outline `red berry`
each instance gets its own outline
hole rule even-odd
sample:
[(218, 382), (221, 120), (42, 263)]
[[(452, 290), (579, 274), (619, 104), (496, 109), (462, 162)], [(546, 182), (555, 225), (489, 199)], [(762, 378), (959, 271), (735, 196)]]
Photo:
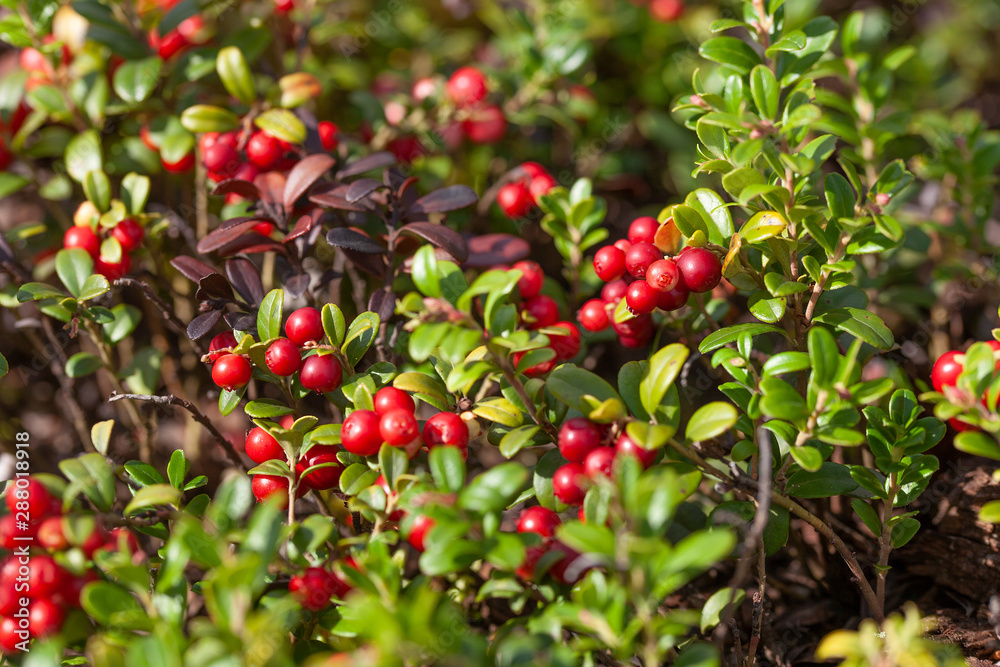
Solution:
[[(534, 365), (527, 368), (522, 371), (527, 377), (540, 377), (550, 372), (555, 366), (557, 362), (556, 357)], [(518, 367), (525, 353), (521, 352), (515, 352), (512, 356), (515, 367)]]
[(951, 427), (958, 432), (973, 431), (978, 430), (976, 426), (963, 421), (957, 418), (952, 417), (948, 422)]
[(19, 651), (18, 645), (29, 640), (30, 632), (27, 628), (20, 629), (18, 619), (11, 616), (7, 616), (0, 620), (0, 648), (5, 653), (13, 655)]
[(684, 306), (687, 302), (690, 295), (690, 291), (682, 278), (679, 278), (677, 283), (671, 290), (659, 293), (657, 307), (667, 312), (676, 310)]
[(405, 410), (412, 414), (415, 412), (415, 404), (413, 398), (406, 392), (391, 386), (386, 386), (376, 392), (374, 399), (374, 408), (376, 413), (381, 416), (393, 410), (400, 409)]
[(129, 255), (123, 253), (119, 262), (111, 262), (106, 260), (102, 257), (98, 257), (95, 261), (94, 266), (94, 271), (106, 277), (107, 279), (112, 281), (128, 274), (131, 267), (131, 259)]
[(42, 519), (48, 512), (52, 498), (45, 486), (34, 478), (29, 476), (16, 479), (8, 484), (5, 499), (6, 505), (11, 513), (26, 512), (29, 516), (29, 521), (36, 522)]
[(517, 218), (525, 216), (531, 209), (533, 204), (533, 200), (529, 190), (525, 184), (521, 182), (508, 183), (501, 187), (497, 194), (497, 203), (505, 215), (511, 218)]
[(722, 266), (718, 257), (705, 248), (690, 247), (684, 250), (676, 259), (677, 268), (690, 291), (700, 293), (711, 291), (720, 282)]
[(682, 0), (650, 0), (648, 7), (649, 14), (654, 20), (665, 23), (676, 21), (682, 14), (684, 10), (684, 5)]
[(569, 505), (577, 505), (583, 502), (586, 492), (584, 485), (586, 478), (582, 466), (578, 463), (567, 463), (556, 470), (552, 481), (554, 494), (560, 501)]
[(327, 393), (338, 388), (341, 383), (343, 371), (339, 361), (331, 354), (319, 354), (308, 357), (303, 361), (299, 375), (300, 382), (304, 388), (322, 393)]
[(377, 413), (367, 410), (355, 410), (344, 420), (341, 431), (341, 442), (344, 449), (351, 453), (363, 456), (370, 456), (378, 453), (383, 441), (379, 429), (380, 418)]
[(30, 634), (34, 638), (43, 638), (58, 633), (62, 626), (64, 618), (64, 613), (61, 607), (48, 599), (38, 599), (31, 603), (28, 609)]
[(142, 226), (134, 220), (130, 218), (126, 218), (118, 223), (112, 230), (112, 236), (120, 242), (123, 252), (130, 252), (138, 248), (142, 241), (144, 236), (144, 230)]
[(537, 204), (542, 196), (546, 194), (552, 189), (558, 185), (555, 179), (547, 173), (543, 173), (532, 178), (528, 187), (532, 198), (533, 202)]
[(541, 294), (526, 300), (522, 304), (525, 315), (526, 326), (530, 329), (537, 329), (551, 326), (559, 320), (558, 306), (552, 298)]
[[(304, 457), (300, 459), (295, 469), (300, 478), (300, 484), (315, 490), (325, 490), (335, 488), (339, 483), (340, 477), (344, 468), (340, 463), (336, 453), (336, 447), (316, 446), (308, 451)], [(338, 464), (316, 470), (301, 476), (310, 467), (330, 463)]]
[(646, 242), (633, 243), (625, 255), (625, 263), (626, 269), (634, 278), (644, 278), (648, 267), (654, 262), (662, 258), (662, 252), (657, 249), (654, 245)]
[(626, 255), (622, 250), (612, 245), (601, 248), (595, 255), (593, 263), (596, 273), (600, 279), (606, 282), (610, 282), (622, 277), (626, 270)]
[(578, 319), (581, 325), (586, 330), (594, 332), (601, 331), (607, 328), (610, 324), (609, 318), (603, 301), (599, 299), (592, 299), (583, 304), (578, 315)]
[(277, 166), (284, 153), (284, 147), (281, 141), (263, 131), (256, 131), (251, 136), (245, 147), (247, 159), (262, 170), (267, 171)]
[(560, 321), (551, 326), (562, 328), (568, 330), (568, 333), (564, 335), (556, 334), (548, 334), (550, 346), (556, 353), (556, 360), (565, 361), (571, 359), (576, 356), (581, 347), (581, 341), (579, 329), (572, 322)]
[(622, 322), (616, 322), (612, 321), (612, 326), (619, 336), (644, 337), (648, 336), (651, 338), (653, 331), (653, 324), (651, 316), (647, 315), (641, 315)]
[(654, 218), (648, 216), (644, 216), (635, 219), (630, 225), (628, 231), (628, 239), (632, 244), (643, 242), (653, 244), (656, 232), (659, 227), (659, 222)]
[(583, 417), (574, 417), (563, 423), (558, 436), (558, 445), (561, 455), (570, 462), (581, 463), (591, 451), (600, 446), (602, 438), (601, 428), (595, 423)]
[(655, 261), (647, 268), (645, 279), (656, 291), (665, 292), (672, 290), (678, 283), (680, 279), (680, 274), (675, 262), (672, 259), (664, 258)]
[(209, 356), (212, 363), (225, 354), (225, 352), (218, 352), (218, 350), (235, 348), (238, 343), (232, 331), (226, 331), (215, 336), (212, 340), (209, 347)]
[(525, 558), (522, 564), (515, 570), (515, 574), (519, 577), (525, 580), (533, 580), (535, 577), (535, 571), (538, 563), (547, 552), (547, 545), (534, 545), (526, 548), (525, 553)]
[(541, 506), (534, 506), (524, 510), (520, 515), (517, 527), (518, 533), (532, 533), (537, 534), (544, 538), (550, 538), (554, 536), (556, 528), (561, 524), (561, 520), (556, 512)]
[(324, 150), (331, 152), (337, 148), (338, 144), (338, 140), (337, 136), (339, 131), (337, 125), (329, 121), (323, 121), (318, 124), (318, 131), (321, 144)]
[(395, 447), (403, 447), (414, 441), (420, 435), (417, 421), (412, 412), (404, 409), (395, 409), (385, 413), (380, 417), (379, 426), (379, 432), (383, 441)]
[(218, 141), (203, 151), (202, 158), (203, 162), (208, 171), (230, 178), (236, 174), (240, 166), (241, 160), (235, 145), (228, 142)]
[(636, 457), (644, 468), (648, 468), (655, 461), (657, 453), (655, 450), (649, 450), (643, 447), (630, 438), (624, 431), (619, 436), (615, 444), (615, 451), (618, 456), (632, 456)]
[(474, 112), (470, 118), (462, 122), (462, 130), (471, 142), (481, 144), (489, 144), (498, 142), (505, 136), (506, 122), (502, 110), (496, 106), (487, 106), (481, 110)]
[(31, 558), (28, 564), (28, 574), (27, 578), (28, 588), (26, 595), (31, 598), (36, 599), (46, 598), (59, 591), (66, 581), (66, 573), (56, 562), (52, 557), (45, 555), (36, 555)]
[(962, 373), (964, 362), (964, 354), (958, 351), (953, 350), (947, 352), (939, 357), (935, 363), (931, 375), (932, 384), (936, 392), (943, 392), (945, 386), (956, 386), (959, 375)]
[(170, 173), (183, 173), (189, 171), (194, 167), (195, 157), (193, 152), (190, 152), (175, 161), (169, 161), (161, 157), (162, 164), (165, 170)]
[(269, 222), (264, 221), (256, 223), (251, 229), (251, 232), (259, 234), (263, 236), (268, 237), (273, 233), (275, 228), (273, 224)]
[(261, 427), (255, 427), (248, 434), (245, 441), (245, 452), (251, 460), (258, 464), (262, 464), (266, 461), (271, 460), (286, 460), (286, 454), (276, 439)]
[(600, 475), (610, 477), (612, 472), (613, 464), (616, 453), (615, 448), (608, 446), (602, 446), (591, 451), (586, 457), (583, 463), (583, 468), (585, 473), (589, 478), (593, 479)]
[(613, 246), (621, 250), (623, 253), (627, 253), (630, 248), (631, 248), (632, 244), (628, 239), (619, 239), (613, 243)]
[(100, 249), (100, 240), (97, 234), (88, 226), (73, 226), (66, 231), (63, 239), (64, 247), (68, 249), (75, 248), (79, 248), (85, 250), (92, 258), (97, 259)]
[(322, 319), (320, 311), (311, 307), (303, 307), (291, 313), (285, 323), (285, 333), (289, 340), (298, 345), (303, 345), (308, 342), (317, 342), (322, 340), (325, 334), (322, 324)]
[(298, 370), (301, 364), (300, 352), (298, 346), (288, 338), (278, 338), (272, 342), (265, 353), (265, 362), (269, 370), (276, 375), (283, 377), (290, 376)]
[(14, 157), (13, 153), (8, 150), (2, 138), (0, 138), (0, 171), (4, 171), (13, 163)]
[(8, 514), (0, 517), (0, 547), (7, 550), (13, 550), (19, 546), (26, 546), (30, 545), (37, 532), (37, 527), (33, 524), (25, 524), (17, 520), (14, 514)]
[(651, 313), (657, 306), (658, 299), (660, 294), (644, 280), (637, 280), (630, 284), (626, 293), (626, 302), (630, 310), (637, 314), (644, 314)]
[(212, 375), (213, 381), (221, 388), (231, 391), (245, 386), (250, 380), (253, 372), (251, 364), (242, 355), (230, 354), (225, 354), (218, 359), (213, 366)]
[(439, 446), (456, 446), (463, 450), (467, 448), (469, 440), (469, 430), (464, 420), (457, 414), (450, 412), (439, 412), (430, 418), (424, 425), (422, 434), (424, 443), (429, 449)]
[(629, 283), (621, 278), (608, 283), (602, 288), (601, 294), (601, 298), (608, 304), (615, 306), (625, 297)]
[(513, 264), (512, 269), (521, 271), (522, 274), (518, 281), (518, 285), (522, 299), (528, 299), (537, 296), (541, 291), (544, 281), (544, 273), (541, 267), (538, 263), (527, 260), (523, 260)]
[(475, 67), (462, 67), (452, 74), (446, 85), (448, 95), (456, 105), (462, 107), (475, 105), (485, 99), (488, 91), (485, 76)]
[(20, 602), (21, 594), (15, 590), (17, 583), (13, 582), (8, 582), (0, 583), (0, 616), (11, 616), (15, 611), (21, 607)]
[(140, 548), (137, 540), (134, 534), (126, 527), (117, 527), (111, 530), (102, 548), (110, 552), (118, 552), (124, 544), (125, 551), (130, 554), (135, 554), (140, 552)]
[[(286, 510), (288, 506), (288, 500), (289, 480), (282, 476), (274, 475), (258, 474), (253, 476), (251, 487), (254, 495), (258, 502), (264, 502), (273, 496), (279, 499), (279, 507)], [(299, 485), (297, 489), (296, 497), (301, 497), (306, 491), (306, 487)]]
[(331, 599), (335, 594), (339, 596), (344, 587), (344, 583), (337, 576), (323, 568), (315, 567), (309, 567), (300, 575), (293, 575), (289, 582), (289, 591), (294, 599), (305, 608), (314, 611), (319, 611), (328, 605)]
[[(61, 551), (66, 549), (70, 546), (63, 530), (63, 521), (62, 517), (55, 516), (44, 519), (38, 526), (36, 535), (38, 544), (44, 548), (54, 551)], [(0, 532), (3, 532), (1, 524), (0, 526)]]
[(435, 522), (432, 518), (425, 515), (417, 515), (413, 520), (406, 540), (418, 551), (422, 553), (425, 549), (425, 540), (427, 533), (434, 527)]
[(276, 13), (283, 14), (287, 14), (294, 9), (294, 0), (274, 0), (274, 4)]

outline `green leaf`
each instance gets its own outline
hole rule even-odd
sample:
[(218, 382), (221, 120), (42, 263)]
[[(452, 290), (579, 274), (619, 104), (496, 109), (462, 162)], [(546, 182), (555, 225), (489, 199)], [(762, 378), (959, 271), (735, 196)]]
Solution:
[(216, 65), (219, 76), (225, 88), (231, 95), (247, 105), (251, 105), (256, 99), (257, 95), (252, 74), (240, 49), (234, 46), (221, 48), (217, 56)]
[(689, 194), (685, 200), (685, 204), (699, 213), (705, 221), (708, 237), (711, 242), (724, 247), (729, 246), (729, 238), (735, 233), (730, 213), (724, 202), (715, 191), (707, 188), (700, 188)]
[(73, 459), (65, 459), (59, 463), (59, 469), (71, 483), (71, 489), (66, 492), (69, 497), (82, 492), (101, 510), (107, 512), (112, 507), (115, 497), (115, 479), (111, 467), (102, 455), (97, 453), (88, 453)]
[(452, 398), (444, 385), (438, 377), (417, 371), (408, 371), (397, 376), (392, 383), (394, 387), (412, 394), (416, 397), (442, 410), (450, 410)]
[(186, 109), (181, 115), (180, 120), (183, 127), (192, 133), (225, 132), (238, 129), (240, 125), (240, 119), (230, 111), (219, 107), (208, 105), (196, 105)]
[(82, 185), (87, 199), (93, 203), (97, 208), (101, 212), (107, 211), (111, 201), (111, 187), (107, 176), (102, 170), (94, 170), (86, 174)]
[(109, 343), (116, 344), (122, 341), (133, 332), (141, 319), (141, 311), (136, 307), (129, 304), (117, 304), (111, 310), (115, 319), (111, 322), (102, 325), (104, 334)]
[(994, 500), (984, 504), (981, 509), (979, 515), (979, 520), (993, 523), (1000, 523), (1000, 500)]
[(416, 286), (425, 296), (437, 298), (441, 296), (441, 289), (435, 249), (431, 244), (425, 244), (414, 254), (411, 270), (411, 276)]
[(103, 625), (110, 627), (117, 627), (123, 630), (144, 628), (150, 625), (150, 617), (141, 607), (138, 602), (129, 592), (117, 585), (107, 581), (96, 581), (88, 584), (83, 588), (80, 598), (81, 605), (88, 615)]
[(123, 179), (121, 185), (121, 197), (128, 213), (132, 215), (138, 215), (143, 212), (147, 203), (151, 185), (150, 177), (133, 172), (129, 172)]
[(722, 611), (729, 607), (731, 615), (736, 611), (746, 598), (744, 589), (722, 588), (712, 595), (704, 604), (701, 614), (700, 626), (703, 634), (720, 623)]
[(852, 507), (872, 533), (877, 537), (881, 536), (882, 532), (882, 525), (877, 512), (866, 500), (859, 498), (853, 498), (851, 502)]
[(800, 470), (792, 473), (788, 478), (785, 490), (787, 495), (802, 498), (824, 498), (849, 493), (857, 488), (858, 484), (851, 475), (850, 470), (847, 466), (831, 462), (824, 462), (818, 471), (814, 472)]
[(761, 241), (780, 235), (787, 226), (787, 222), (779, 213), (772, 211), (760, 211), (752, 216), (740, 229), (740, 234), (746, 242), (753, 243)]
[(514, 429), (508, 432), (501, 440), (499, 447), (500, 454), (509, 459), (523, 448), (531, 444), (535, 435), (541, 430), (537, 425), (526, 425)]
[(482, 400), (472, 408), (472, 412), (478, 416), (488, 420), (505, 426), (514, 427), (520, 427), (524, 420), (524, 415), (516, 406), (507, 399), (503, 397), (493, 397)]
[(380, 317), (374, 312), (367, 311), (358, 315), (351, 324), (346, 334), (343, 351), (353, 369), (372, 345), (380, 325)]
[(0, 173), (0, 199), (5, 198), (17, 192), (32, 181), (25, 177), (9, 172), (5, 171)]
[(458, 503), (460, 507), (466, 510), (482, 513), (496, 512), (504, 510), (521, 492), (527, 485), (530, 478), (529, 472), (521, 463), (507, 462), (494, 467), (472, 480), (460, 493)]
[(113, 87), (117, 95), (126, 103), (133, 106), (147, 99), (156, 87), (160, 79), (163, 62), (159, 57), (151, 57), (138, 60), (127, 60), (116, 69), (113, 79)]
[(957, 435), (954, 440), (954, 445), (959, 451), (1000, 461), (1000, 446), (995, 439), (980, 431), (965, 431)]
[(814, 447), (806, 445), (791, 448), (790, 453), (797, 464), (806, 471), (813, 472), (820, 470), (823, 462), (823, 457), (821, 452)]
[(722, 183), (725, 190), (735, 198), (741, 199), (741, 193), (747, 188), (751, 186), (759, 186), (765, 184), (764, 176), (757, 170), (751, 167), (742, 167), (733, 170), (726, 174), (722, 178)]
[(66, 294), (54, 287), (44, 283), (34, 282), (30, 282), (22, 285), (18, 290), (16, 296), (17, 300), (22, 303), (27, 301), (31, 301), (54, 298), (65, 298)]
[(592, 558), (596, 556), (603, 556), (605, 561), (610, 562), (614, 556), (616, 544), (615, 536), (608, 527), (591, 523), (585, 523), (574, 521), (557, 526), (556, 535), (559, 541), (580, 553)]
[(654, 414), (662, 402), (664, 397), (683, 367), (689, 355), (689, 350), (686, 345), (675, 343), (666, 346), (653, 354), (648, 363), (648, 371), (639, 384), (639, 397), (642, 404), (648, 414)]
[(611, 398), (621, 400), (619, 395), (611, 385), (595, 374), (580, 368), (572, 364), (563, 364), (550, 374), (547, 383), (547, 389), (559, 400), (570, 407), (576, 409), (585, 414), (589, 413), (591, 409), (588, 403), (584, 400), (584, 396), (593, 396), (599, 403)]
[(238, 406), (246, 391), (246, 386), (235, 390), (222, 389), (220, 393), (218, 406), (221, 415), (227, 416)]
[(284, 294), (282, 289), (277, 288), (270, 291), (264, 298), (259, 307), (257, 317), (257, 329), (258, 337), (261, 342), (268, 342), (280, 336), (283, 310), (283, 302)]
[(152, 465), (135, 460), (124, 463), (124, 467), (131, 479), (141, 486), (147, 486), (157, 484), (166, 484), (166, 479)]
[(295, 413), (294, 409), (275, 399), (268, 399), (264, 398), (248, 402), (244, 407), (244, 412), (250, 417), (254, 419), (269, 419)]
[(4, 377), (9, 371), (9, 365), (6, 359), (2, 353), (0, 353), (0, 378)]
[(751, 313), (761, 321), (769, 323), (775, 323), (781, 320), (785, 313), (786, 305), (786, 297), (771, 297), (765, 290), (758, 290), (752, 293), (748, 301), (748, 307)]
[(779, 87), (773, 73), (769, 68), (763, 65), (758, 65), (753, 68), (750, 78), (751, 95), (761, 117), (772, 120), (777, 120), (779, 100)]
[(120, 371), (119, 376), (127, 383), (129, 388), (136, 393), (149, 394), (155, 393), (160, 381), (160, 371), (164, 352), (151, 346), (147, 346), (139, 349), (135, 354), (131, 363), (125, 368)]
[(894, 344), (894, 339), (892, 333), (884, 323), (880, 317), (869, 311), (847, 307), (833, 309), (816, 316), (813, 321), (824, 323), (851, 334), (860, 340), (882, 350), (890, 350)]
[(856, 201), (856, 196), (847, 179), (839, 173), (831, 173), (826, 176), (824, 184), (827, 203), (830, 213), (830, 219), (835, 220), (843, 218), (853, 218)]
[(452, 493), (457, 493), (465, 487), (466, 467), (461, 451), (458, 447), (439, 446), (431, 449), (428, 456), (430, 471), (436, 485), (440, 488)]
[(723, 328), (710, 334), (703, 339), (699, 346), (699, 351), (704, 354), (736, 341), (744, 335), (757, 336), (766, 333), (786, 333), (781, 329), (770, 324), (746, 323)]
[(67, 359), (65, 371), (67, 375), (72, 378), (84, 377), (95, 372), (103, 366), (102, 362), (96, 355), (86, 352), (78, 352)]
[(178, 506), (184, 492), (168, 484), (153, 484), (137, 490), (135, 494), (124, 510), (124, 514), (128, 516), (138, 513), (138, 511), (164, 505)]
[(85, 250), (78, 248), (60, 250), (56, 255), (56, 272), (66, 289), (75, 297), (79, 297), (85, 281), (91, 276), (93, 268), (93, 261), (90, 256)]
[(809, 409), (804, 398), (788, 383), (773, 376), (764, 378), (760, 384), (763, 397), (760, 402), (760, 408), (766, 415), (796, 423), (801, 422), (809, 416)]
[(363, 463), (356, 463), (347, 467), (341, 475), (340, 482), (340, 488), (342, 493), (349, 496), (355, 496), (364, 489), (372, 485), (378, 477), (378, 471), (373, 470)]
[(302, 144), (306, 137), (306, 128), (293, 112), (286, 109), (277, 109), (273, 108), (254, 118), (255, 125), (274, 137), (295, 144)]
[(829, 388), (835, 380), (839, 364), (839, 353), (836, 341), (832, 334), (823, 327), (811, 327), (808, 336), (808, 352), (813, 371), (812, 376), (813, 383), (820, 388)]
[(810, 368), (810, 360), (807, 354), (801, 352), (789, 351), (785, 351), (774, 355), (769, 359), (765, 363), (762, 369), (764, 375), (779, 375), (792, 372), (796, 372)]
[(96, 130), (89, 129), (75, 136), (67, 143), (64, 159), (67, 171), (74, 180), (82, 184), (89, 172), (103, 169), (102, 150), (100, 136)]
[(709, 440), (729, 431), (736, 423), (739, 416), (738, 412), (734, 406), (726, 402), (716, 401), (707, 404), (698, 409), (689, 420), (686, 431), (686, 439), (695, 442)]
[[(80, 289), (78, 297), (80, 302), (88, 301), (96, 298), (104, 294), (110, 290), (110, 285), (107, 279), (103, 275), (97, 274), (92, 274), (86, 278)], [(118, 304), (119, 307), (125, 304)], [(112, 312), (116, 312), (113, 307)]]
[(184, 484), (184, 480), (189, 472), (191, 465), (185, 456), (183, 450), (177, 449), (172, 454), (167, 467), (167, 472), (170, 485), (181, 490)]
[(346, 320), (342, 311), (336, 304), (328, 303), (323, 306), (322, 311), (322, 322), (324, 330), (327, 336), (334, 345), (341, 346), (344, 341), (347, 329)]
[(890, 540), (893, 548), (898, 549), (904, 546), (908, 543), (920, 528), (920, 524), (918, 520), (908, 516), (892, 527)]
[(700, 46), (699, 53), (705, 58), (730, 67), (741, 75), (748, 75), (752, 68), (761, 62), (756, 52), (746, 43), (734, 37), (722, 36), (709, 39)]
[(402, 448), (393, 446), (385, 442), (381, 447), (378, 453), (379, 466), (385, 479), (392, 490), (396, 490), (396, 482), (400, 475), (405, 474), (408, 468), (408, 459), (406, 453)]

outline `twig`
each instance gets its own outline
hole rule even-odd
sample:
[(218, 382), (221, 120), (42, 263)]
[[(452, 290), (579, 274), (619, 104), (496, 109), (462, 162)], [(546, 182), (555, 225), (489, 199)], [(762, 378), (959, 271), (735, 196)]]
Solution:
[(186, 335), (187, 327), (177, 316), (172, 309), (153, 289), (150, 285), (142, 281), (130, 278), (124, 277), (116, 279), (113, 284), (117, 287), (132, 286), (140, 288), (143, 292), (146, 298), (154, 304), (161, 312), (164, 317), (178, 332)]
[(536, 407), (528, 394), (524, 385), (518, 377), (508, 358), (493, 351), (493, 355), (505, 378), (515, 391), (535, 423), (545, 431), (555, 442), (558, 438), (558, 431), (547, 419), (543, 414), (541, 409)]
[(109, 397), (108, 402), (112, 402), (124, 399), (144, 401), (159, 405), (172, 405), (181, 407), (190, 412), (193, 418), (208, 430), (222, 447), (233, 464), (246, 473), (247, 469), (230, 442), (223, 436), (209, 419), (193, 404), (172, 394), (165, 396), (122, 393), (115, 392)]

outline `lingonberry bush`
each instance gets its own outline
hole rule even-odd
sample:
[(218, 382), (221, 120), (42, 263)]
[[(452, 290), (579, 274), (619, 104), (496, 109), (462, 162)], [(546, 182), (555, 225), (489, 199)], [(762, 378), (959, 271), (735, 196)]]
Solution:
[[(329, 3), (59, 2), (3, 3), (0, 37), (17, 49), (18, 66), (0, 81), (0, 193), (38, 207), (38, 217), (0, 235), (5, 382), (37, 400), (33, 387), (58, 387), (54, 406), (15, 404), (71, 428), (70, 446), (60, 451), (31, 431), (44, 425), (12, 413), (4, 423), (14, 470), (0, 527), (0, 648), (11, 664), (422, 665), (786, 664), (797, 650), (850, 664), (952, 664), (959, 652), (924, 637), (931, 630), (894, 581), (893, 554), (920, 537), (918, 502), (937, 471), (945, 437), (959, 451), (1000, 460), (1000, 342), (959, 346), (920, 368), (899, 359), (928, 288), (907, 279), (930, 238), (967, 253), (938, 269), (952, 279), (997, 273), (987, 235), (1000, 142), (973, 114), (917, 110), (921, 77), (934, 70), (911, 43), (877, 38), (872, 12), (851, 12), (840, 21), (776, 0), (744, 2), (733, 10), (660, 0), (605, 16), (585, 2), (506, 13), (490, 2), (479, 11), (490, 44), (455, 63), (471, 33), (459, 7), (444, 40), (416, 37), (429, 9), (394, 5), (362, 11)], [(830, 593), (846, 608), (815, 637), (775, 640), (772, 610)], [(614, 196), (627, 165), (662, 159), (669, 146), (672, 185), (637, 211)], [(636, 141), (620, 141), (627, 106), (599, 76), (602, 65), (631, 57), (639, 103)], [(947, 219), (927, 215), (922, 203), (928, 187), (947, 189)], [(642, 43), (673, 66), (662, 74), (634, 51)], [(705, 31), (701, 44), (687, 44), (676, 21)], [(410, 80), (398, 74), (408, 48), (414, 51)], [(1000, 520), (997, 500), (981, 507), (984, 520)]]

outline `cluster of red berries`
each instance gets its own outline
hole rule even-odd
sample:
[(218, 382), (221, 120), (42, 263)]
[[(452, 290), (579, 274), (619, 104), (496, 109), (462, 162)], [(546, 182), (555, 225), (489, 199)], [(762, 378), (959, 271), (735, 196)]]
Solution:
[[(320, 311), (311, 307), (303, 307), (291, 313), (285, 323), (284, 328), (286, 337), (273, 340), (265, 353), (265, 363), (268, 371), (280, 377), (296, 376), (304, 389), (321, 393), (327, 393), (339, 388), (343, 375), (343, 368), (335, 355), (323, 350), (302, 358), (302, 346), (319, 343), (325, 338)], [(212, 373), (213, 380), (221, 389), (236, 390), (246, 385), (253, 376), (252, 363), (243, 355), (233, 354), (232, 350), (237, 344), (234, 334), (230, 331), (219, 334), (210, 343), (208, 361), (213, 364)]]
[(523, 510), (519, 516), (517, 527), (518, 533), (531, 533), (539, 535), (543, 540), (540, 545), (529, 546), (526, 550), (524, 562), (516, 569), (516, 574), (526, 580), (534, 580), (538, 578), (537, 566), (542, 557), (549, 553), (558, 553), (562, 556), (553, 562), (546, 572), (563, 585), (571, 585), (577, 582), (589, 568), (577, 566), (580, 554), (555, 538), (555, 530), (562, 522), (558, 514), (550, 509), (540, 506), (533, 506)]
[(506, 128), (506, 121), (502, 109), (497, 105), (486, 103), (489, 90), (486, 78), (480, 70), (474, 67), (468, 66), (457, 69), (448, 80), (446, 86), (446, 91), (450, 99), (461, 112), (462, 119), (460, 124), (461, 132), (471, 142), (481, 144), (496, 143), (503, 138)]
[(14, 552), (0, 562), (0, 648), (6, 653), (17, 653), (30, 639), (50, 637), (60, 631), (68, 614), (80, 606), (80, 594), (85, 585), (99, 578), (92, 567), (77, 576), (58, 563), (53, 555), (77, 546), (88, 560), (99, 551), (117, 551), (124, 546), (133, 557), (142, 555), (134, 535), (125, 528), (115, 528), (109, 532), (98, 526), (77, 544), (71, 544), (64, 532), (61, 503), (48, 492), (42, 483), (30, 477), (11, 483), (4, 499), (10, 513), (0, 517), (0, 548)]
[[(334, 597), (342, 600), (351, 590), (351, 586), (340, 576), (335, 572), (325, 567), (308, 567), (301, 573), (291, 577), (288, 586), (289, 591), (294, 599), (303, 607), (311, 611), (318, 611), (326, 607)], [(357, 568), (353, 558), (349, 557), (344, 562), (345, 566)]]
[(522, 175), (519, 179), (508, 183), (501, 187), (497, 193), (496, 201), (501, 210), (510, 218), (518, 218), (527, 215), (538, 203), (540, 197), (548, 192), (557, 185), (555, 180), (542, 165), (536, 162), (525, 162), (518, 167)]
[[(207, 43), (213, 35), (213, 31), (210, 26), (206, 24), (201, 14), (196, 13), (180, 22), (175, 28), (161, 36), (158, 27), (154, 27), (147, 35), (147, 41), (150, 47), (164, 60), (168, 60), (182, 53), (191, 47), (203, 45)], [(164, 14), (172, 9), (181, 0), (156, 0), (156, 3)]]
[(646, 449), (637, 443), (622, 429), (612, 443), (612, 429), (607, 425), (601, 425), (583, 417), (568, 419), (561, 427), (557, 443), (561, 454), (568, 462), (556, 470), (553, 479), (553, 493), (560, 501), (569, 505), (582, 505), (590, 481), (600, 476), (610, 477), (616, 457), (634, 456), (644, 468), (648, 468), (656, 459), (657, 451)]
[[(65, 249), (77, 248), (85, 250), (94, 261), (94, 271), (110, 280), (126, 276), (131, 271), (131, 258), (130, 253), (138, 249), (144, 237), (144, 227), (133, 218), (125, 218), (109, 229), (103, 227), (98, 223), (99, 213), (94, 205), (88, 201), (81, 204), (74, 215), (74, 225), (65, 232), (63, 239), (63, 245)], [(117, 241), (121, 251), (118, 261), (112, 261), (102, 253), (102, 234)]]
[[(652, 312), (657, 309), (671, 311), (679, 309), (687, 303), (690, 293), (709, 292), (718, 285), (722, 277), (722, 265), (720, 259), (707, 248), (686, 247), (675, 257), (667, 257), (656, 243), (657, 235), (662, 225), (653, 217), (641, 217), (634, 220), (629, 227), (627, 239), (622, 239), (600, 249), (595, 255), (593, 263), (597, 276), (606, 283), (599, 299), (591, 299), (581, 307), (578, 317), (582, 326), (589, 331), (601, 331), (612, 325), (624, 347), (641, 347), (651, 340), (653, 333)], [(613, 314), (623, 297), (629, 310), (635, 317), (622, 322), (615, 322)]]
[[(956, 350), (950, 350), (939, 357), (935, 363), (932, 370), (931, 379), (934, 390), (947, 396), (950, 388), (956, 387), (958, 380), (964, 369), (965, 361), (965, 354)], [(949, 424), (958, 431), (976, 430), (975, 426), (960, 420), (956, 417), (949, 420)], [(992, 340), (986, 342), (994, 351), (994, 356), (998, 357), (997, 353), (1000, 352), (1000, 341)], [(995, 361), (995, 370), (1000, 370), (1000, 357)], [(981, 400), (983, 406), (987, 405), (987, 399), (984, 395)]]

